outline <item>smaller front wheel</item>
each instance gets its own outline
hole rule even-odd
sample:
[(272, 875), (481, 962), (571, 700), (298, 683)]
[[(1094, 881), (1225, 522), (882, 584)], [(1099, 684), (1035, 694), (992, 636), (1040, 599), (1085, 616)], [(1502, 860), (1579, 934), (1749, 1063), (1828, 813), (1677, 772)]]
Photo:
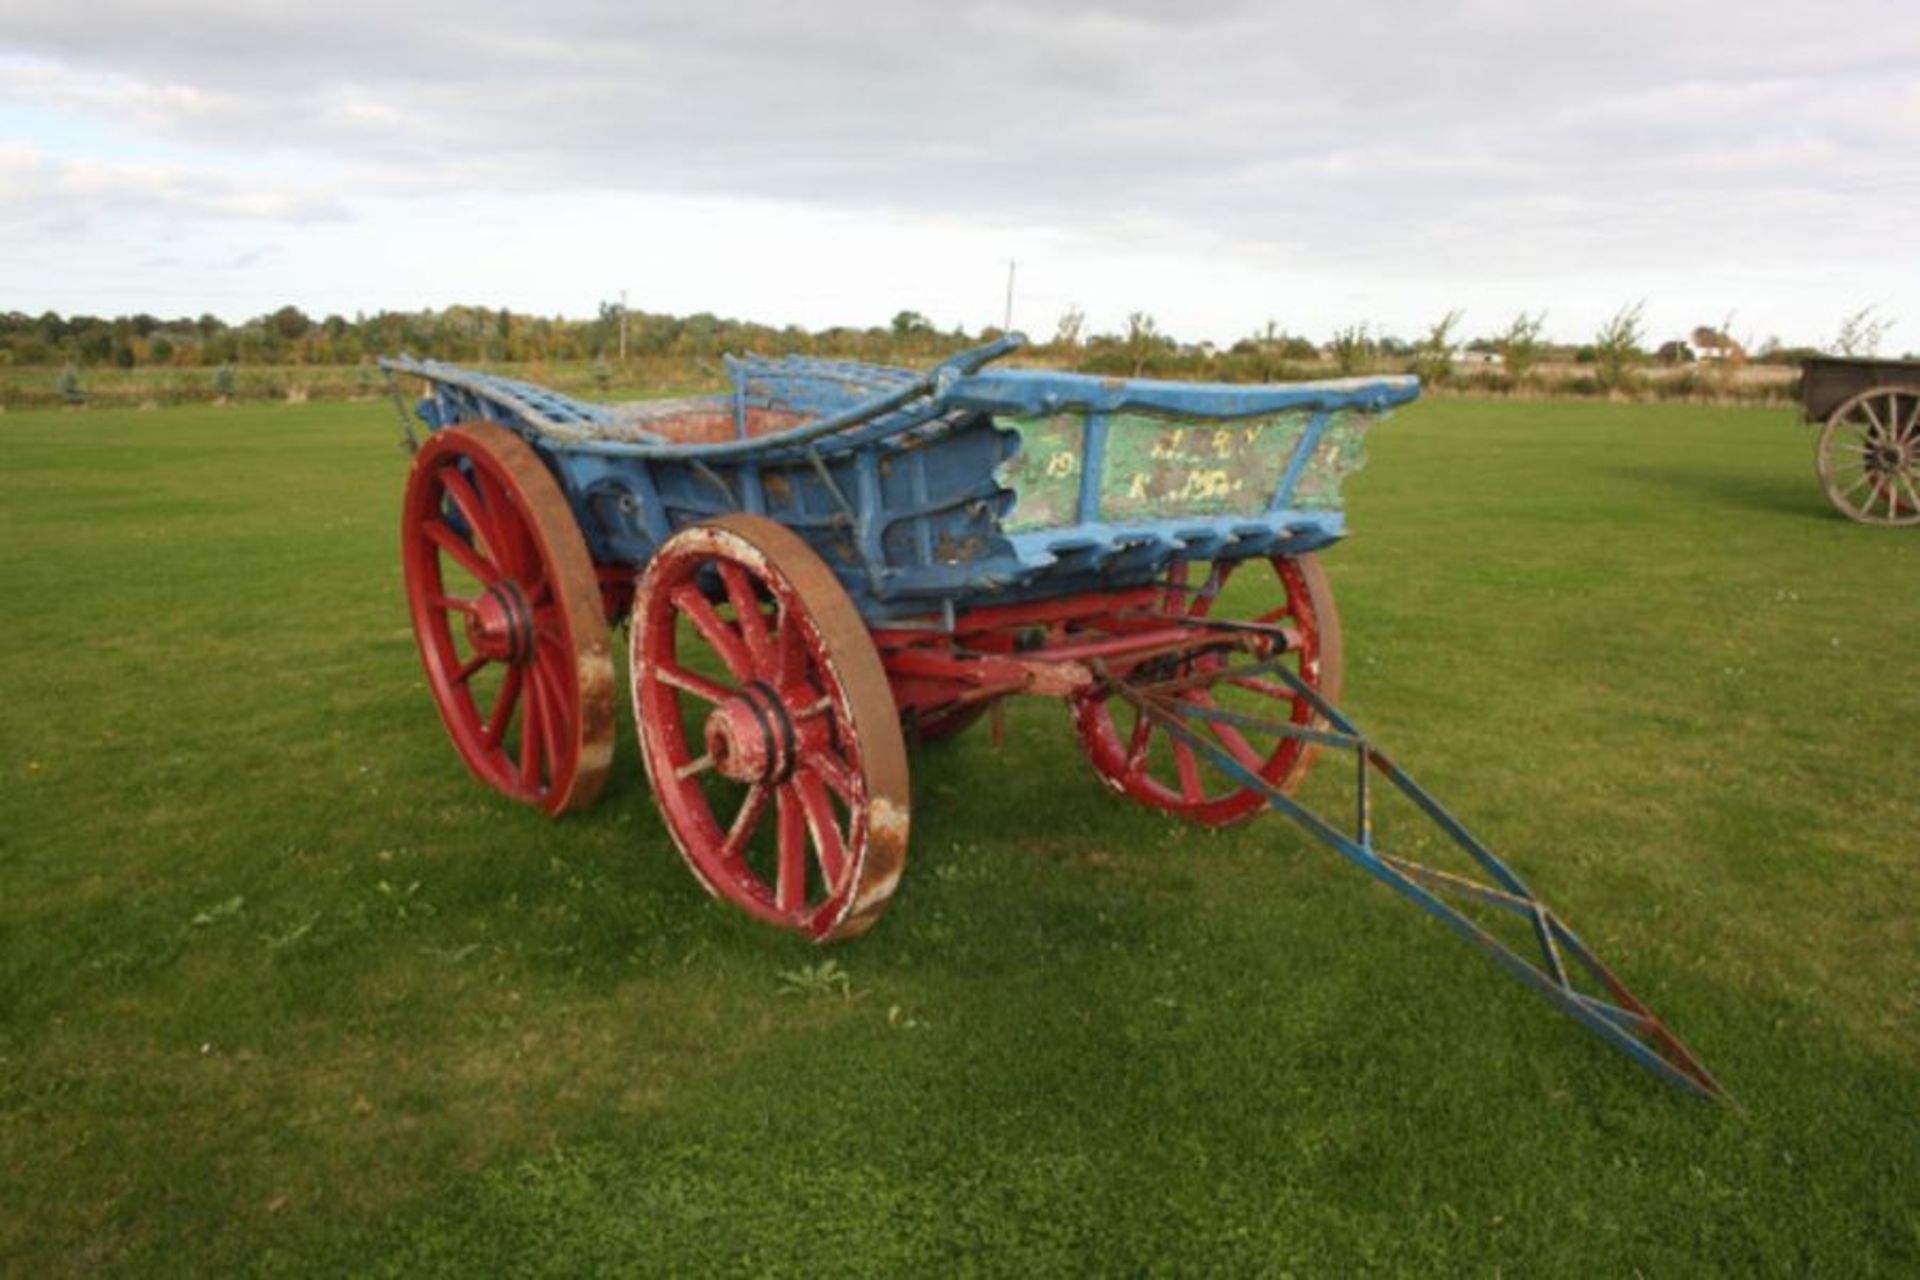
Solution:
[(642, 758), (667, 827), (689, 868), (709, 891), (767, 922), (822, 942), (854, 936), (872, 925), (891, 897), (904, 864), (910, 810), (904, 742), (891, 689), (868, 629), (825, 561), (794, 534), (766, 518), (738, 514), (682, 530), (655, 553), (638, 587), (630, 640), (634, 704)]
[[(1215, 616), (1290, 629), (1299, 643), (1280, 659), (1295, 677), (1331, 703), (1341, 691), (1342, 655), (1339, 622), (1331, 587), (1315, 555), (1213, 562), (1200, 577), (1181, 561), (1171, 569), (1161, 611), (1170, 619), (1202, 621)], [(1095, 688), (1072, 700), (1074, 723), (1087, 758), (1106, 785), (1137, 802), (1203, 826), (1220, 827), (1246, 820), (1267, 809), (1266, 793), (1206, 764), (1205, 756), (1134, 707), (1106, 691)], [(1215, 717), (1196, 719), (1197, 729), (1269, 786), (1291, 794), (1316, 755), (1313, 743), (1297, 736), (1278, 736), (1270, 746), (1257, 746), (1229, 719), (1235, 715), (1309, 728), (1317, 718), (1312, 706), (1286, 684), (1263, 675), (1237, 674), (1227, 655), (1213, 654), (1171, 662), (1149, 661), (1127, 673), (1132, 680), (1172, 679), (1184, 686), (1174, 699)], [(1236, 591), (1232, 601), (1223, 604), (1223, 592), (1232, 578)]]

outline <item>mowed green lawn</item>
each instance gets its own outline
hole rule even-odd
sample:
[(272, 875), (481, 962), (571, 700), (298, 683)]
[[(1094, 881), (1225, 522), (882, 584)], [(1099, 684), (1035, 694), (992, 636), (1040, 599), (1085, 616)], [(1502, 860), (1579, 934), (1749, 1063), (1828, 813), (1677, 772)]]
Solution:
[[(916, 754), (912, 857), (889, 914), (867, 938), (824, 954), (709, 902), (667, 844), (623, 720), (613, 780), (593, 810), (555, 822), (496, 798), (464, 774), (427, 698), (406, 620), (394, 543), (405, 461), (384, 405), (5, 415), (0, 439), (0, 1271), (662, 1272), (1326, 1273), (1336, 1271), (1913, 1274), (1920, 1253), (1920, 532), (1851, 526), (1829, 511), (1813, 476), (1810, 432), (1785, 411), (1446, 400), (1419, 405), (1382, 427), (1350, 492), (1354, 536), (1327, 556), (1346, 622), (1349, 711), (1530, 879), (1721, 1076), (1738, 1108), (1683, 1097), (1599, 1043), (1387, 891), (1277, 818), (1206, 836), (1123, 804), (1095, 783), (1056, 704), (1016, 707), (999, 750), (985, 730)], [(799, 972), (831, 955), (845, 982)]]

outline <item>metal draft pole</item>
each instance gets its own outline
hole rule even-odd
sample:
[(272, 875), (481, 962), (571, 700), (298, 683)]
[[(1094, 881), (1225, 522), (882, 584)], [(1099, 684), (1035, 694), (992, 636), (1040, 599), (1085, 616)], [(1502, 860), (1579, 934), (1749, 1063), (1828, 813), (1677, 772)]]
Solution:
[[(1597, 1036), (1667, 1082), (1700, 1096), (1726, 1098), (1725, 1091), (1704, 1065), (1525, 882), (1364, 735), (1348, 718), (1293, 672), (1271, 659), (1235, 668), (1230, 662), (1199, 675), (1141, 683), (1116, 678), (1096, 662), (1093, 668), (1102, 686), (1228, 777), (1259, 792), (1275, 810), (1402, 895)], [(1357, 778), (1354, 833), (1350, 836), (1250, 767), (1215, 730), (1221, 725), (1275, 737), (1294, 737), (1353, 754)], [(1487, 879), (1450, 872), (1391, 854), (1377, 844), (1368, 775), (1374, 774), (1404, 795)], [(1318, 725), (1300, 725), (1227, 711), (1205, 695), (1207, 687), (1255, 679), (1276, 679), (1315, 712)], [(1518, 917), (1530, 926), (1533, 947), (1516, 951), (1452, 904), (1464, 901)], [(1258, 630), (1258, 624), (1213, 624), (1223, 630)], [(1604, 996), (1575, 985), (1583, 977)]]

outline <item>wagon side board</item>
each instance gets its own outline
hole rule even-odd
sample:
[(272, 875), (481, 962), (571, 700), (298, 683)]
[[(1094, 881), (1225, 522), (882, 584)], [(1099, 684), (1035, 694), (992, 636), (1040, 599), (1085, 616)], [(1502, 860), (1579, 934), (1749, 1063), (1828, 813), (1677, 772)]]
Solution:
[(1857, 394), (1879, 387), (1908, 387), (1920, 394), (1920, 361), (1849, 358), (1815, 358), (1807, 361), (1803, 367), (1802, 398), (1807, 421), (1824, 421), (1844, 402)]

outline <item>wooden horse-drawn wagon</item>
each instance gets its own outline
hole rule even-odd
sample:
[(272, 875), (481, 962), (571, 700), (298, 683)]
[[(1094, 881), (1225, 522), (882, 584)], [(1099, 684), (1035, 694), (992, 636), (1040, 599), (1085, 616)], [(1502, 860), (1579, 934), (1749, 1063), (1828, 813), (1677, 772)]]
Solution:
[[(1415, 903), (1592, 1030), (1672, 1082), (1711, 1095), (1713, 1078), (1523, 882), (1365, 737), (1337, 707), (1343, 646), (1332, 593), (1316, 555), (1344, 534), (1339, 481), (1357, 465), (1367, 420), (1418, 396), (1415, 378), (1377, 377), (1272, 386), (1196, 385), (987, 368), (1021, 342), (1013, 336), (921, 372), (815, 359), (731, 360), (731, 393), (688, 400), (593, 405), (507, 378), (406, 358), (382, 363), (426, 385), (417, 412), (430, 431), (416, 451), (403, 507), (402, 547), (412, 619), (433, 696), (461, 758), (484, 783), (556, 814), (594, 799), (613, 756), (615, 676), (611, 628), (625, 622), (639, 751), (671, 839), (705, 888), (768, 923), (823, 942), (859, 934), (875, 923), (901, 880), (910, 826), (907, 743), (959, 733), (1002, 698), (1031, 694), (1062, 699), (1091, 772), (1113, 792), (1199, 825), (1222, 826), (1274, 808)], [(1383, 785), (1401, 792), (1461, 856), (1470, 874), (1448, 872), (1379, 847), (1372, 794)], [(1351, 826), (1313, 813), (1294, 794), (1316, 752), (1348, 755), (1356, 788)], [(1497, 938), (1484, 916), (1506, 919), (1526, 939), (1517, 948)]]
[(1824, 489), (1837, 511), (1861, 523), (1911, 526), (1920, 525), (1920, 361), (1853, 358), (1816, 358), (1803, 367), (1802, 393), (1806, 419), (1823, 424), (1816, 446), (1817, 470)]

